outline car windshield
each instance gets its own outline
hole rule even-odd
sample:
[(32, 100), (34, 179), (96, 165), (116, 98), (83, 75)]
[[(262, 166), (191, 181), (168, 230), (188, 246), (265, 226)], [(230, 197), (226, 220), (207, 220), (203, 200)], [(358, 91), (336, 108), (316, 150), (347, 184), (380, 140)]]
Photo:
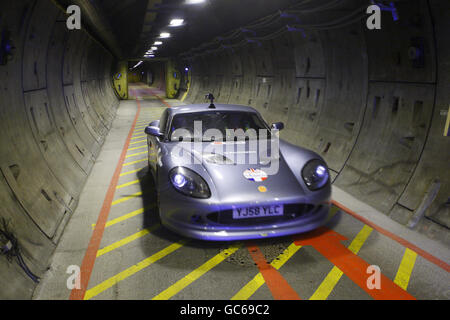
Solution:
[[(249, 112), (227, 111), (209, 111), (205, 112), (200, 112), (175, 115), (172, 120), (169, 139), (171, 141), (187, 141), (201, 140), (205, 142), (214, 141), (225, 141), (246, 140), (270, 137), (270, 131), (266, 123), (255, 113)], [(194, 135), (194, 129), (198, 131), (197, 135)], [(201, 138), (199, 134), (201, 131)]]

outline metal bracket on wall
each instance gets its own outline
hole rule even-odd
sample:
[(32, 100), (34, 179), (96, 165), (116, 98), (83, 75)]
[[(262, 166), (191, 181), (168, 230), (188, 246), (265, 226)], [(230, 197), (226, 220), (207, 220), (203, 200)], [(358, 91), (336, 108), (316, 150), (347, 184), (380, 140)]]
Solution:
[[(444, 131), (444, 136), (445, 136), (449, 137), (450, 135), (450, 104), (448, 110), (446, 113), (446, 121)], [(446, 111), (444, 110), (443, 110), (444, 112)]]
[(10, 38), (10, 32), (5, 29), (0, 32), (0, 65), (6, 65), (8, 61), (8, 59), (12, 52), (13, 47)]
[(424, 68), (425, 66), (425, 42), (424, 38), (420, 37), (415, 37), (410, 40), (411, 44), (410, 48), (408, 50), (408, 55), (410, 59), (412, 62), (412, 66), (415, 68)]
[(424, 217), (426, 212), (436, 197), (439, 191), (441, 184), (441, 182), (437, 179), (432, 182), (424, 196), (422, 201), (418, 208), (415, 211), (413, 215), (408, 222), (407, 227), (412, 229), (413, 228), (418, 224), (420, 220)]

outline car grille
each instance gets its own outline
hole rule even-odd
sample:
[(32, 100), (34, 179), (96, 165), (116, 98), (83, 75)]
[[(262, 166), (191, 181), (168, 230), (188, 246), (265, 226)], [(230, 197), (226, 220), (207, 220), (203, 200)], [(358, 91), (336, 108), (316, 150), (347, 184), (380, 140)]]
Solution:
[(207, 219), (212, 222), (220, 224), (229, 225), (238, 225), (242, 226), (249, 225), (260, 225), (278, 223), (291, 221), (301, 217), (305, 217), (310, 214), (316, 211), (315, 205), (307, 204), (284, 204), (284, 213), (282, 216), (264, 217), (259, 218), (237, 219), (233, 219), (233, 210), (225, 210), (211, 213), (207, 215)]

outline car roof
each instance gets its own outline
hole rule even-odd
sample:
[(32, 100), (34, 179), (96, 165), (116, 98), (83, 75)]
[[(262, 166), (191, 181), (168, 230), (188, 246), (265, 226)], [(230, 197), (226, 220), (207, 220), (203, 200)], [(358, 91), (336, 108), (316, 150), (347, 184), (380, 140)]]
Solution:
[(191, 113), (213, 111), (229, 111), (246, 112), (255, 113), (259, 114), (257, 110), (253, 108), (248, 106), (228, 104), (215, 104), (215, 109), (209, 108), (210, 104), (193, 104), (173, 107), (169, 109), (171, 116), (174, 116), (178, 114)]

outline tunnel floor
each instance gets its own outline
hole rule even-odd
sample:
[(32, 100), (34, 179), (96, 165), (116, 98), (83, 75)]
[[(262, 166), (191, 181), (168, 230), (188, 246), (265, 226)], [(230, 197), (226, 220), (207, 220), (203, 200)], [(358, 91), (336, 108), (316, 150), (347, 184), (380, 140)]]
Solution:
[[(314, 299), (450, 299), (450, 286), (448, 250), (440, 244), (411, 231), (333, 186), (334, 205), (328, 224), (323, 228), (306, 234), (281, 238), (239, 242), (206, 242), (183, 238), (160, 226), (154, 202), (154, 185), (147, 171), (147, 152), (146, 137), (143, 131), (146, 124), (159, 118), (164, 108), (184, 104), (178, 100), (163, 100), (161, 91), (137, 83), (129, 88), (132, 99), (121, 102), (117, 116), (100, 155), (86, 184), (77, 209), (69, 222), (53, 257), (51, 265), (34, 294), (34, 299), (190, 299), (219, 300)], [(81, 290), (71, 290), (68, 268), (73, 265), (81, 267)]]

